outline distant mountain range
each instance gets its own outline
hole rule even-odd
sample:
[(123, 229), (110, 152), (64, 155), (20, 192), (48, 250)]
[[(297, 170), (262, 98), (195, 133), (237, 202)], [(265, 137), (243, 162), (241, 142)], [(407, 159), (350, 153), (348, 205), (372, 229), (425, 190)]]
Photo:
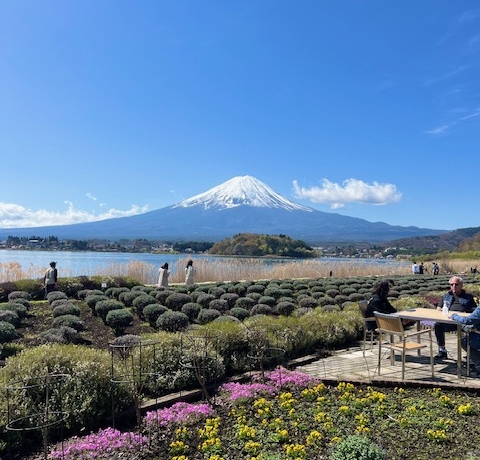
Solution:
[(370, 222), (363, 219), (319, 211), (296, 203), (280, 195), (258, 179), (250, 176), (237, 176), (205, 192), (168, 207), (129, 217), (117, 218), (86, 223), (30, 228), (0, 229), (0, 239), (5, 240), (9, 235), (23, 237), (37, 236), (41, 237), (56, 236), (61, 239), (76, 239), (80, 240), (103, 239), (112, 241), (143, 238), (154, 241), (216, 241), (241, 233), (284, 234), (296, 239), (300, 239), (310, 244), (319, 244), (329, 242), (366, 242), (373, 243), (413, 237), (441, 235), (447, 231), (414, 227), (393, 226), (383, 222)]

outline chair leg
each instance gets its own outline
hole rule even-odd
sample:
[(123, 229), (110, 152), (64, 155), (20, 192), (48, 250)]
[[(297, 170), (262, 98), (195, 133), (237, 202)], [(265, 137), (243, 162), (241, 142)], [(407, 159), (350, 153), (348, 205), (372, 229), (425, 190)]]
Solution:
[(378, 360), (378, 375), (380, 375), (381, 371), (381, 362), (382, 344), (382, 333), (380, 333), (379, 336), (379, 343)]
[(432, 380), (434, 377), (434, 362), (433, 349), (433, 345), (431, 331), (430, 332), (429, 336), (430, 348), (430, 362), (431, 366)]
[(466, 361), (467, 369), (466, 374), (469, 378), (470, 374), (470, 353), (471, 353), (470, 349), (470, 345), (469, 334), (467, 337), (467, 352)]

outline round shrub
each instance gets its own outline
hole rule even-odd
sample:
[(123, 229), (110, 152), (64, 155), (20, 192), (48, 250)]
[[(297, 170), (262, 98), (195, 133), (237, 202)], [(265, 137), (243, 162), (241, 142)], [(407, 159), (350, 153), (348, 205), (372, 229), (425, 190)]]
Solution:
[(326, 292), (327, 296), (329, 296), (333, 298), (341, 293), (340, 292), (338, 289), (327, 289)]
[(281, 283), (279, 287), (282, 289), (288, 289), (293, 291), (294, 287), (293, 283), (285, 281)]
[(20, 319), (17, 313), (13, 310), (0, 310), (0, 322), (7, 322), (11, 324), (15, 327), (19, 325), (20, 323)]
[(106, 315), (105, 323), (114, 330), (115, 334), (117, 335), (122, 334), (126, 327), (131, 325), (133, 321), (133, 314), (127, 308), (121, 308), (123, 309), (111, 310)]
[(127, 292), (131, 291), (127, 288), (125, 287), (111, 287), (106, 290), (105, 293), (108, 297), (112, 297), (116, 299), (118, 299), (120, 294), (123, 292)]
[(148, 294), (149, 293), (150, 293), (156, 289), (154, 286), (136, 285), (131, 288), (132, 291), (136, 291), (138, 290)]
[(62, 299), (54, 300), (50, 305), (52, 309), (52, 310), (58, 306), (67, 303), (69, 303), (69, 300), (64, 298), (65, 299)]
[(166, 305), (166, 299), (174, 292), (171, 290), (167, 290), (169, 289), (165, 290), (156, 291), (154, 294), (155, 299), (163, 305)]
[(232, 291), (238, 295), (243, 297), (244, 296), (246, 295), (247, 291), (247, 285), (243, 283), (238, 283), (234, 285)]
[(181, 331), (186, 328), (190, 324), (188, 316), (183, 313), (179, 311), (167, 311), (159, 316), (156, 323), (156, 327), (161, 330), (169, 332), (176, 332)]
[(63, 299), (68, 299), (67, 295), (64, 292), (60, 291), (52, 291), (54, 292), (49, 292), (47, 295), (47, 299), (50, 304), (54, 301), (56, 300)]
[(132, 290), (134, 291), (123, 292), (119, 294), (118, 300), (128, 307), (131, 307), (134, 299), (139, 296), (144, 295), (144, 292), (140, 290)]
[(54, 318), (58, 316), (67, 315), (74, 315), (78, 317), (80, 316), (80, 308), (72, 303), (70, 302), (66, 302), (55, 307), (52, 312)]
[(337, 312), (341, 311), (341, 307), (338, 305), (326, 305), (322, 307), (321, 306), (322, 311), (327, 312)]
[(148, 305), (152, 304), (157, 303), (157, 300), (152, 296), (146, 293), (145, 293), (133, 299), (132, 304), (132, 306), (140, 317), (142, 317), (143, 308)]
[(258, 300), (262, 297), (262, 294), (255, 292), (251, 292), (246, 295), (246, 299), (247, 298), (253, 299), (257, 304)]
[(92, 294), (87, 296), (84, 300), (88, 307), (92, 309), (93, 313), (96, 314), (95, 309), (96, 305), (99, 301), (110, 300), (108, 297), (103, 294), (100, 295), (96, 294)]
[(72, 315), (62, 315), (64, 316), (59, 316), (53, 319), (52, 324), (53, 328), (54, 327), (66, 326), (74, 329), (79, 332), (84, 330), (84, 323), (80, 320), (78, 316)]
[(274, 313), (273, 308), (269, 305), (260, 303), (256, 305), (252, 308), (251, 313), (252, 316), (257, 315), (271, 315)]
[(30, 307), (30, 301), (24, 298), (19, 297), (17, 298), (12, 299), (7, 303), (14, 303), (18, 305), (22, 305), (28, 310)]
[(61, 327), (49, 329), (40, 333), (39, 336), (40, 343), (44, 344), (53, 343), (63, 344), (74, 343), (78, 342), (79, 338), (79, 334), (75, 329), (65, 326), (59, 326)]
[(62, 289), (69, 298), (76, 297), (79, 291), (84, 289), (84, 285), (81, 283), (68, 281), (63, 287), (62, 285)]
[(316, 306), (335, 305), (336, 303), (334, 299), (330, 297), (324, 297), (316, 300), (317, 305)]
[(379, 446), (378, 446), (366, 437), (359, 435), (352, 435), (347, 437), (336, 445), (332, 454), (329, 460), (355, 460), (359, 459), (366, 460), (386, 460), (386, 456)]
[(217, 311), (223, 312), (227, 311), (229, 309), (229, 305), (227, 301), (222, 299), (217, 299), (217, 298), (212, 300), (209, 304), (209, 308), (212, 309), (219, 310)]
[(95, 314), (97, 315), (105, 322), (107, 316), (109, 312), (115, 310), (124, 309), (125, 305), (121, 302), (117, 300), (105, 298), (105, 299), (98, 301), (95, 306)]
[(348, 300), (348, 296), (340, 294), (340, 295), (335, 296), (335, 302), (339, 305), (340, 305)]
[(351, 287), (345, 287), (339, 290), (342, 292), (340, 293), (346, 296), (357, 292), (356, 289), (355, 289)]
[(201, 324), (206, 324), (211, 322), (221, 315), (219, 311), (214, 309), (204, 308), (199, 313), (197, 317), (197, 321)]
[(28, 312), (27, 307), (26, 307), (21, 303), (17, 303), (17, 300), (10, 302), (0, 306), (0, 310), (10, 310), (15, 312), (18, 316), (21, 319), (26, 317)]
[(181, 307), (181, 312), (187, 315), (190, 321), (194, 321), (197, 319), (198, 315), (201, 310), (201, 306), (198, 304), (194, 302), (189, 302), (185, 304)]
[(263, 294), (264, 296), (268, 296), (274, 298), (275, 300), (279, 298), (283, 295), (283, 291), (277, 286), (273, 287), (268, 287), (264, 290)]
[(0, 343), (5, 343), (10, 342), (16, 338), (17, 336), (16, 330), (14, 325), (9, 322), (3, 321), (0, 320)]
[(263, 294), (264, 290), (265, 290), (265, 286), (259, 284), (255, 284), (247, 287), (247, 294), (254, 293)]
[(119, 337), (116, 337), (111, 343), (112, 347), (116, 347), (120, 348), (120, 347), (124, 349), (140, 345), (142, 343), (142, 339), (141, 336), (133, 334), (127, 334)]
[(272, 307), (276, 305), (276, 300), (274, 297), (263, 295), (258, 301), (259, 304), (263, 304), (268, 305)]
[(357, 302), (363, 300), (365, 300), (366, 297), (362, 294), (360, 293), (355, 293), (348, 295), (348, 300), (353, 302)]
[(238, 294), (234, 293), (225, 293), (219, 298), (226, 301), (227, 301), (229, 308), (233, 308), (234, 307), (236, 302), (240, 297)]
[(9, 293), (7, 297), (9, 301), (12, 301), (16, 299), (26, 299), (24, 300), (30, 301), (31, 299), (31, 294), (25, 291), (13, 291)]
[(205, 293), (203, 293), (197, 297), (196, 302), (202, 306), (204, 308), (209, 308), (209, 305), (211, 301), (215, 299), (215, 298), (216, 297), (211, 294)]
[(149, 323), (151, 327), (156, 327), (156, 322), (159, 316), (167, 311), (169, 309), (163, 305), (157, 304), (159, 303), (153, 303), (155, 304), (151, 304), (147, 305), (143, 308), (142, 315)]
[(192, 302), (192, 297), (189, 295), (185, 293), (179, 293), (175, 292), (168, 296), (165, 302), (165, 305), (170, 309), (176, 311), (180, 311), (182, 306), (186, 304), (187, 303)]
[(250, 316), (250, 312), (247, 309), (239, 307), (233, 307), (232, 309), (228, 311), (229, 315), (233, 316), (241, 321), (245, 319)]
[(257, 301), (249, 297), (240, 297), (235, 303), (235, 307), (242, 308), (247, 310), (251, 310), (252, 307), (257, 304)]
[[(300, 300), (299, 299), (298, 306), (301, 308), (316, 308), (320, 303), (323, 299), (326, 299), (326, 297), (322, 299), (317, 300), (312, 297), (305, 297)], [(334, 299), (331, 299), (331, 303), (335, 303)]]
[[(311, 297), (318, 300), (319, 299), (326, 296), (327, 295), (323, 292), (318, 291), (316, 292), (312, 292)], [(307, 295), (306, 297), (308, 297)]]
[(79, 291), (78, 291), (76, 295), (79, 300), (83, 300), (89, 295), (93, 295), (93, 290), (91, 289), (83, 289)]
[(213, 295), (216, 298), (220, 298), (224, 293), (225, 295), (226, 291), (224, 288), (218, 287), (211, 287), (213, 288), (209, 289), (208, 293)]
[(286, 316), (290, 316), (293, 312), (295, 310), (295, 306), (292, 302), (282, 301), (284, 302), (279, 302), (276, 306), (274, 310), (278, 315)]
[(315, 286), (311, 288), (311, 293), (315, 293), (319, 292), (321, 293), (325, 293), (325, 287), (321, 286)]

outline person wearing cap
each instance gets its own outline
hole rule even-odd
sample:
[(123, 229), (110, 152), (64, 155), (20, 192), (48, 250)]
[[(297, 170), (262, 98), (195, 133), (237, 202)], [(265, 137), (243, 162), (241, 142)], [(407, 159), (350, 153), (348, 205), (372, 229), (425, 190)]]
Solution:
[(43, 280), (45, 288), (45, 299), (47, 299), (47, 297), (48, 293), (53, 291), (56, 290), (58, 273), (56, 267), (56, 262), (52, 261), (51, 263), (50, 261), (50, 266), (46, 271), (44, 275), (44, 279)]

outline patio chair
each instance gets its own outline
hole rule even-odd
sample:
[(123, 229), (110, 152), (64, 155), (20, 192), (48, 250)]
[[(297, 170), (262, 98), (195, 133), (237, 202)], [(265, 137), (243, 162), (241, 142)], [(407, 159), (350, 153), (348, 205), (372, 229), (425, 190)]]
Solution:
[[(467, 345), (466, 350), (467, 353), (466, 358), (466, 362), (467, 376), (470, 376), (471, 368), (471, 342), (470, 338), (471, 334), (480, 334), (480, 330), (477, 329), (472, 326), (468, 326), (463, 329), (465, 331), (466, 335), (466, 341)], [(473, 365), (478, 365), (479, 363), (474, 361)]]
[[(378, 332), (377, 330), (376, 321), (375, 317), (367, 317), (367, 307), (368, 303), (367, 300), (362, 300), (358, 302), (359, 310), (362, 316), (363, 320), (363, 355), (365, 355), (366, 346), (367, 344), (368, 339), (370, 343), (370, 350), (372, 349), (375, 337)], [(371, 324), (375, 324), (375, 327), (372, 329), (368, 328)]]
[[(392, 366), (394, 363), (394, 353), (399, 352), (402, 357), (402, 381), (405, 381), (405, 369), (406, 353), (413, 351), (419, 351), (423, 348), (430, 347), (430, 362), (432, 377), (434, 379), (434, 360), (432, 340), (432, 329), (425, 329), (417, 331), (406, 332), (400, 318), (394, 314), (384, 314), (376, 312), (374, 313), (379, 333), (378, 373), (380, 376), (381, 367), (382, 345), (393, 351), (390, 358)], [(423, 335), (428, 337), (429, 345), (420, 342)], [(383, 341), (388, 338), (388, 343)], [(410, 340), (415, 338), (415, 341)]]

